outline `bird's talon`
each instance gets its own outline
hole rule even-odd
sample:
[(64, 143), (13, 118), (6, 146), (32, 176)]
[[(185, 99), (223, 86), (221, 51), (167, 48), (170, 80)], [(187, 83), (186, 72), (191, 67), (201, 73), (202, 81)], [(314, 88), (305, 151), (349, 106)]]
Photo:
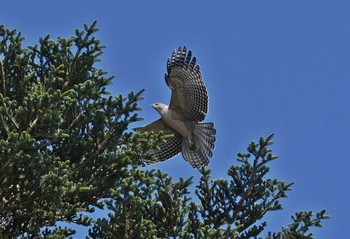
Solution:
[(189, 145), (190, 149), (193, 149), (195, 145), (194, 142), (195, 141), (189, 140)]

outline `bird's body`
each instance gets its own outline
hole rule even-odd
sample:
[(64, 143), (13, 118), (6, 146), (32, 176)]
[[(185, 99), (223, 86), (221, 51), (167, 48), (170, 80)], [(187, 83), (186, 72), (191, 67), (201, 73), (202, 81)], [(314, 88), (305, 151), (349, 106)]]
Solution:
[(150, 150), (153, 160), (145, 160), (146, 163), (150, 164), (166, 160), (176, 155), (181, 151), (185, 160), (189, 162), (194, 168), (199, 168), (205, 166), (209, 163), (208, 157), (212, 157), (211, 151), (214, 147), (215, 137), (216, 131), (213, 123), (198, 123), (203, 121), (208, 110), (208, 98), (207, 91), (202, 78), (199, 65), (196, 65), (196, 58), (192, 56), (191, 50), (187, 54), (186, 47), (174, 51), (171, 60), (169, 59), (167, 63), (167, 73), (165, 76), (165, 80), (172, 92), (171, 98), (169, 106), (161, 103), (156, 103), (151, 106), (159, 112), (161, 118), (145, 126), (135, 129), (140, 132), (153, 131), (157, 132), (162, 131), (173, 136), (168, 139), (165, 143), (159, 145), (159, 150)]
[(190, 147), (193, 147), (194, 142), (193, 137), (193, 122), (189, 119), (183, 114), (170, 109), (167, 105), (161, 103), (157, 103), (152, 105), (152, 107), (156, 109), (160, 115), (162, 120), (171, 128), (178, 133), (189, 142)]

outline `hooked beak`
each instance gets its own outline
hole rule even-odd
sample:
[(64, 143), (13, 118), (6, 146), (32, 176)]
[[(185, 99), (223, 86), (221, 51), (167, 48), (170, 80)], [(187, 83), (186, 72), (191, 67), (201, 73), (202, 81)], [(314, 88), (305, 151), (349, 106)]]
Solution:
[(157, 107), (155, 106), (157, 105), (153, 104), (150, 106), (155, 109)]

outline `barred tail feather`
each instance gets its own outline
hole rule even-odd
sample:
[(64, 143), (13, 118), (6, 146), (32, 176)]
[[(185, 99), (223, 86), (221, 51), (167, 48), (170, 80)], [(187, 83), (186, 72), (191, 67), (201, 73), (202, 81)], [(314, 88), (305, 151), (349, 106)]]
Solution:
[(214, 124), (212, 123), (201, 123), (195, 125), (194, 130), (195, 142), (199, 145), (199, 149), (203, 152), (201, 153), (205, 155), (208, 157), (212, 157), (212, 153), (211, 150), (214, 149), (214, 143), (216, 139), (215, 137), (216, 131), (214, 128)]
[(193, 149), (190, 148), (188, 143), (187, 139), (183, 139), (182, 142), (182, 154), (185, 160), (191, 164), (193, 168), (200, 168), (205, 166), (208, 165), (209, 161), (205, 154), (203, 155), (201, 150)]
[(208, 165), (209, 162), (208, 157), (212, 157), (212, 153), (211, 150), (214, 149), (214, 146), (216, 130), (214, 128), (214, 123), (196, 123), (193, 131), (195, 142), (195, 147), (191, 149), (188, 144), (188, 141), (185, 139), (183, 139), (182, 144), (182, 154), (186, 161), (187, 161), (195, 168), (199, 168)]

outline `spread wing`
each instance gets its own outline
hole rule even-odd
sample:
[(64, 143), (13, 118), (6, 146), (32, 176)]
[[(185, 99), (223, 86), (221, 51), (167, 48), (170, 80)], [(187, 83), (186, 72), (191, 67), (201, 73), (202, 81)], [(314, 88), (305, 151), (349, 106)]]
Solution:
[(171, 60), (168, 58), (167, 67), (167, 74), (165, 74), (165, 80), (167, 84), (172, 90), (172, 94), (169, 108), (175, 110), (184, 114), (193, 121), (199, 122), (203, 121), (208, 110), (208, 94), (201, 74), (199, 65), (196, 65), (196, 58), (192, 57), (192, 53), (190, 50), (187, 55), (186, 47), (182, 48), (180, 47), (177, 52), (173, 52)]
[(157, 150), (150, 150), (149, 153), (152, 157), (152, 159), (144, 159), (145, 163), (150, 164), (152, 164), (169, 159), (174, 156), (181, 152), (181, 148), (182, 136), (170, 128), (162, 119), (159, 119), (145, 126), (137, 128), (134, 130), (141, 132), (149, 132), (151, 131), (158, 132), (162, 131), (167, 134), (171, 134), (174, 135), (168, 138), (167, 139), (165, 143), (161, 143), (158, 145), (159, 149)]
[(161, 119), (161, 118), (147, 125), (140, 127), (134, 129), (135, 131), (143, 133), (144, 132), (149, 132), (151, 131), (158, 132), (162, 131), (167, 134), (175, 134), (176, 132), (172, 129)]
[(182, 137), (178, 134), (176, 134), (176, 135), (167, 139), (166, 143), (161, 143), (158, 145), (159, 149), (157, 150), (150, 150), (149, 154), (153, 157), (150, 159), (144, 159), (144, 161), (148, 164), (153, 164), (159, 162), (164, 161), (171, 158), (175, 156), (179, 153), (181, 152), (181, 147)]

